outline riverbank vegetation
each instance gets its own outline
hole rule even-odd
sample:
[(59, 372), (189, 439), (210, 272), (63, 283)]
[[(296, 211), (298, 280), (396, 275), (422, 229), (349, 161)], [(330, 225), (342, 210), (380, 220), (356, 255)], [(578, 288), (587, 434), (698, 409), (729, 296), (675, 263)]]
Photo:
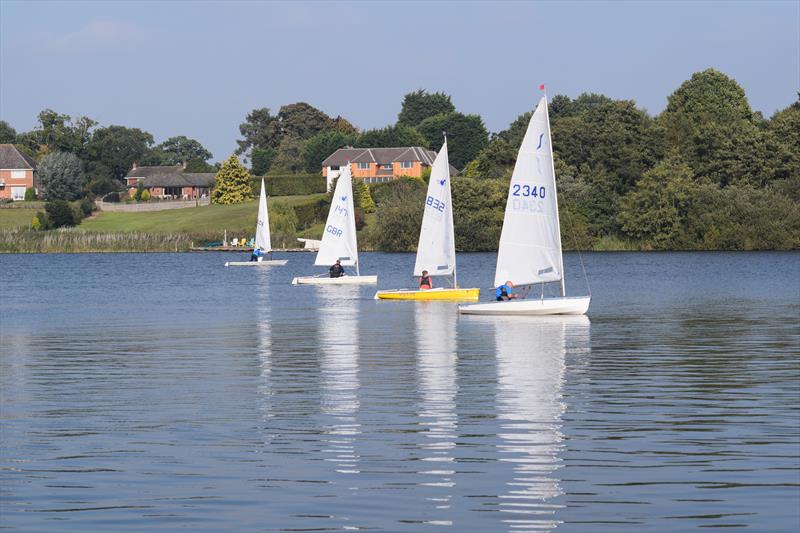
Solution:
[[(800, 98), (768, 119), (750, 108), (744, 91), (735, 80), (711, 68), (693, 75), (668, 96), (665, 110), (653, 117), (630, 100), (618, 100), (588, 92), (573, 98), (557, 94), (549, 104), (564, 247), (585, 249), (706, 250), (800, 249)], [(226, 192), (213, 193), (240, 202), (257, 194), (263, 174), (269, 194), (281, 194), (294, 200), (271, 199), (271, 226), (280, 243), (293, 243), (296, 236), (320, 237), (328, 205), (319, 168), (326, 155), (343, 146), (372, 147), (420, 145), (437, 151), (447, 130), (452, 162), (461, 171), (453, 180), (453, 202), (458, 250), (496, 250), (509, 180), (532, 110), (524, 112), (504, 130), (490, 135), (479, 116), (460, 114), (449, 95), (421, 90), (405, 95), (396, 123), (362, 132), (341, 116), (334, 118), (304, 102), (282, 106), (276, 115), (266, 108), (252, 110), (240, 126), (237, 155), (250, 170), (229, 159), (238, 181)], [(101, 127), (85, 116), (74, 119), (45, 109), (34, 131), (19, 134), (0, 120), (0, 142), (13, 142), (44, 163), (54, 191), (71, 198), (102, 191), (125, 174), (134, 160), (142, 164), (172, 164), (188, 160), (194, 171), (209, 170), (211, 154), (192, 138), (176, 137), (154, 146), (150, 133), (120, 126)], [(391, 183), (366, 186), (356, 181), (357, 223), (362, 248), (388, 251), (410, 251), (416, 247), (425, 185), (423, 180), (400, 179)], [(215, 241), (223, 231), (252, 233), (256, 209), (250, 201), (233, 205), (149, 213), (100, 213), (83, 221), (81, 230), (113, 234), (134, 232), (216, 234)], [(32, 214), (0, 208), (0, 228), (26, 227), (21, 222)], [(82, 162), (82, 179), (68, 179), (78, 168), (75, 158), (51, 156), (57, 152), (70, 152)]]

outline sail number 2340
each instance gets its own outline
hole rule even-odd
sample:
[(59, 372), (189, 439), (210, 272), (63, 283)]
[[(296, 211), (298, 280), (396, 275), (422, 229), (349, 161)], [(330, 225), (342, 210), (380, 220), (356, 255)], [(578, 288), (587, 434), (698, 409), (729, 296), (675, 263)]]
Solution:
[(546, 190), (544, 186), (539, 187), (527, 185), (513, 184), (512, 189), (512, 196), (517, 196), (539, 198), (545, 198)]

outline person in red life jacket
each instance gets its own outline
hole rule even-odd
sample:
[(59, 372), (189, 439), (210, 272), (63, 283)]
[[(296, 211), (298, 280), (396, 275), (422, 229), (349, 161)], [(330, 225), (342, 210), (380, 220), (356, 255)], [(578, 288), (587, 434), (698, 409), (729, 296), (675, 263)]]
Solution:
[(422, 275), (419, 281), (419, 290), (427, 290), (432, 289), (432, 282), (427, 270), (423, 270)]

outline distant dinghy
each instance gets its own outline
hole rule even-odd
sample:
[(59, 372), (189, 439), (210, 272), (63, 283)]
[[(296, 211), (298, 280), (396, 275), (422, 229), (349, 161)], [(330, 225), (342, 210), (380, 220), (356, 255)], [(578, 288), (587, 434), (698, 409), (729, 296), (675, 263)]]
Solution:
[(430, 276), (453, 276), (453, 287), (418, 290), (382, 290), (375, 293), (375, 299), (408, 300), (478, 300), (480, 288), (459, 288), (457, 284), (456, 263), (449, 165), (447, 142), (446, 138), (433, 164), (426, 197), (414, 271), (414, 277), (422, 276), (423, 270), (428, 271)]
[(350, 164), (343, 169), (337, 182), (323, 235), (315, 261), (316, 266), (332, 266), (338, 259), (342, 266), (355, 266), (356, 276), (346, 275), (336, 278), (316, 276), (295, 277), (292, 281), (293, 285), (303, 284), (328, 285), (377, 284), (377, 275), (360, 275), (358, 257), (357, 237), (356, 233), (351, 171)]
[[(261, 249), (266, 255), (272, 252), (267, 205), (264, 181), (262, 177), (257, 222), (254, 249)], [(255, 261), (234, 261), (225, 263), (225, 267), (232, 266), (260, 267), (275, 266), (281, 266), (287, 264), (288, 260), (264, 260), (262, 256)]]
[[(530, 121), (517, 158), (510, 185), (498, 253), (494, 286), (500, 286), (510, 279), (523, 293), (534, 284), (542, 284), (542, 297), (459, 306), (459, 312), (464, 314), (511, 315), (586, 314), (590, 303), (590, 297), (565, 297), (565, 289), (563, 260), (551, 139), (546, 97), (542, 97)], [(545, 299), (543, 283), (560, 282), (560, 297)]]

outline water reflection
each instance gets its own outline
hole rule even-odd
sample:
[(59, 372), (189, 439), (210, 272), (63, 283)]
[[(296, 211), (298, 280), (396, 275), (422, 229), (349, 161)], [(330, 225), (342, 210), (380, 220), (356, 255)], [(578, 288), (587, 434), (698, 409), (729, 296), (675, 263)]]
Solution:
[(358, 360), (359, 356), (358, 335), (358, 293), (351, 287), (319, 287), (319, 328), (321, 355), (321, 411), (331, 419), (323, 428), (326, 460), (336, 463), (336, 472), (343, 474), (359, 474), (359, 458), (354, 445), (361, 431), (356, 415), (359, 408), (359, 375)]
[[(419, 474), (431, 479), (420, 484), (436, 490), (426, 498), (439, 513), (451, 508), (452, 489), (455, 485), (452, 451), (457, 437), (456, 390), (456, 336), (457, 316), (451, 306), (435, 302), (417, 302), (414, 315), (416, 334), (417, 358), (417, 369), (421, 401), (418, 415), (426, 438), (420, 445), (424, 452), (423, 467)], [(452, 525), (452, 519), (438, 519), (427, 522), (439, 525)]]
[(271, 314), (269, 279), (266, 272), (259, 272), (260, 276), (257, 282), (255, 295), (257, 324), (256, 328), (258, 336), (257, 348), (260, 379), (258, 386), (258, 393), (261, 404), (260, 406), (265, 418), (269, 419), (274, 416), (271, 399), (274, 393), (274, 389), (271, 382), (273, 361), (272, 347)]
[(513, 515), (503, 520), (513, 530), (550, 531), (560, 523), (556, 516), (557, 510), (562, 507), (552, 501), (563, 493), (557, 471), (561, 466), (560, 453), (563, 447), (562, 418), (566, 406), (562, 400), (562, 387), (564, 382), (566, 339), (588, 342), (589, 319), (584, 316), (576, 317), (504, 317), (500, 320), (492, 319), (496, 347), (498, 384), (497, 405), (500, 431), (497, 445), (499, 460), (513, 464), (513, 477), (506, 484), (508, 488), (500, 497), (499, 510)]

